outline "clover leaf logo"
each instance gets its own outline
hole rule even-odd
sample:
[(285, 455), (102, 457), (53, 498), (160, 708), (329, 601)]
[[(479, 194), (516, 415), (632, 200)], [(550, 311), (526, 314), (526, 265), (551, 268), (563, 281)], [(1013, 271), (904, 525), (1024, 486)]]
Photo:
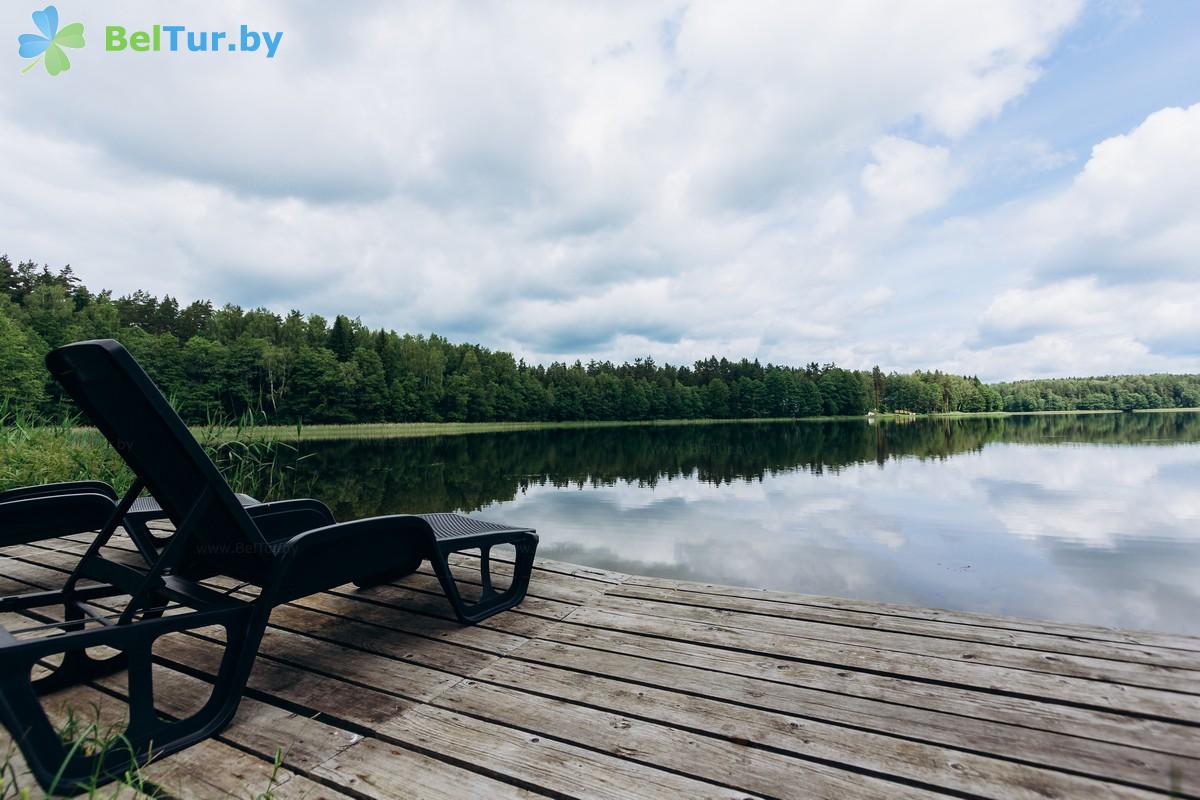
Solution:
[(41, 34), (23, 34), (18, 37), (20, 47), (19, 54), (22, 58), (36, 59), (20, 71), (26, 75), (40, 60), (44, 63), (46, 70), (53, 77), (70, 68), (70, 62), (62, 48), (84, 48), (84, 28), (82, 23), (73, 23), (59, 30), (58, 12), (55, 6), (50, 5), (41, 11), (35, 11), (31, 18)]

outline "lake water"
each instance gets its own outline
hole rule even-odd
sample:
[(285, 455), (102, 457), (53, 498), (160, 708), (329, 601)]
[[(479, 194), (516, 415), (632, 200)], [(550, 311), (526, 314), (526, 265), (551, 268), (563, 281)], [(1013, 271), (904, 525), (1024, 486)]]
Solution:
[(620, 427), (304, 444), (295, 476), (307, 492), (328, 502), (339, 519), (398, 512), (458, 511), (538, 529), (543, 557), (638, 574), (963, 610), (1200, 634), (1200, 413), (948, 419)]

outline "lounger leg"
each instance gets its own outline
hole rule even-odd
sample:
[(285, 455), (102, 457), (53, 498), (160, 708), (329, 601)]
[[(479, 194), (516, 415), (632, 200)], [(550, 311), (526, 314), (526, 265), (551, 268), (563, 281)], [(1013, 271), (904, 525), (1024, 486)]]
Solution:
[[(34, 665), (54, 654), (54, 643), (43, 640), (28, 644), (11, 641), (0, 649), (0, 721), (13, 735), (40, 786), (53, 795), (73, 794), (95, 780), (101, 785), (124, 775), (132, 766), (172, 753), (216, 733), (230, 721), (236, 711), (259, 645), (269, 610), (248, 606), (216, 615), (202, 614), (193, 621), (182, 615), (152, 620), (140, 626), (115, 626), (100, 630), (66, 634), (59, 640), (65, 663), (77, 663), (77, 654), (89, 647), (108, 645), (120, 651), (119, 658), (128, 663), (128, 722), (119, 744), (101, 753), (90, 753), (62, 741), (46, 713), (31, 674)], [(213, 690), (204, 706), (192, 715), (178, 720), (163, 720), (155, 710), (152, 659), (153, 642), (162, 635), (214, 624), (221, 624), (226, 630), (226, 649), (213, 684)]]
[[(78, 685), (90, 679), (107, 676), (127, 668), (128, 660), (125, 653), (121, 652), (103, 659), (94, 658), (88, 653), (86, 648), (64, 650), (60, 665), (47, 675), (32, 681), (32, 686), (36, 694), (40, 696), (52, 693), (68, 687)], [(61, 626), (62, 630), (68, 633), (75, 630), (83, 630), (85, 623), (85, 614), (75, 605), (69, 602), (64, 604), (64, 622)]]
[[(480, 543), (473, 543), (462, 540), (450, 540), (435, 543), (430, 559), (438, 578), (458, 620), (465, 624), (474, 624), (495, 614), (518, 605), (526, 594), (537, 544), (537, 537), (533, 534), (517, 534), (507, 538)], [(483, 586), (479, 601), (469, 604), (462, 599), (447, 560), (450, 553), (478, 547), (481, 551), (481, 573)], [(492, 586), (490, 571), (490, 549), (500, 544), (512, 544), (517, 552), (512, 582), (508, 589), (498, 593)]]

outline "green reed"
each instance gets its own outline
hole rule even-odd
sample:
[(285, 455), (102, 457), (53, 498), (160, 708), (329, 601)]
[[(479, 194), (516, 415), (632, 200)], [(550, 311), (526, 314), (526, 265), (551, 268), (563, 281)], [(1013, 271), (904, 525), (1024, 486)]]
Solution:
[[(132, 484), (133, 476), (118, 454), (95, 428), (81, 427), (78, 417), (34, 418), (0, 406), (0, 491), (14, 487), (79, 480), (103, 480), (122, 493)], [(234, 490), (262, 498), (283, 496), (298, 492), (296, 465), (303, 458), (297, 456), (295, 446), (281, 439), (276, 430), (264, 428), (259, 415), (249, 412), (232, 421), (213, 414), (203, 427), (193, 429), (193, 433)]]

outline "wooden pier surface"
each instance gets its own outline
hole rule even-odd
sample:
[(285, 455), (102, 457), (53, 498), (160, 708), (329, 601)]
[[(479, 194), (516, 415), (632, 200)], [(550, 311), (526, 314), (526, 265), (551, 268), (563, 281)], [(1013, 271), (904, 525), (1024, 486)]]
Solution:
[[(221, 735), (146, 767), (145, 775), (174, 798), (251, 797), (269, 786), (277, 749), (284, 754), (272, 788), (276, 798), (722, 797), (819, 798), (1200, 798), (1200, 638), (1008, 618), (631, 576), (541, 560), (523, 605), (472, 628), (455, 624), (434, 576), (427, 569), (394, 584), (364, 591), (347, 586), (276, 609), (239, 714)], [(159, 641), (155, 699), (163, 713), (179, 715), (201, 703), (222, 645), (216, 637), (176, 633)], [(59, 586), (87, 540), (81, 536), (0, 550), (0, 593)], [(108, 718), (119, 717), (124, 675), (49, 697), (47, 707), (99, 708)], [(476, 562), (461, 556), (456, 567), (461, 582), (478, 583)], [(12, 743), (0, 729), (0, 755)]]

